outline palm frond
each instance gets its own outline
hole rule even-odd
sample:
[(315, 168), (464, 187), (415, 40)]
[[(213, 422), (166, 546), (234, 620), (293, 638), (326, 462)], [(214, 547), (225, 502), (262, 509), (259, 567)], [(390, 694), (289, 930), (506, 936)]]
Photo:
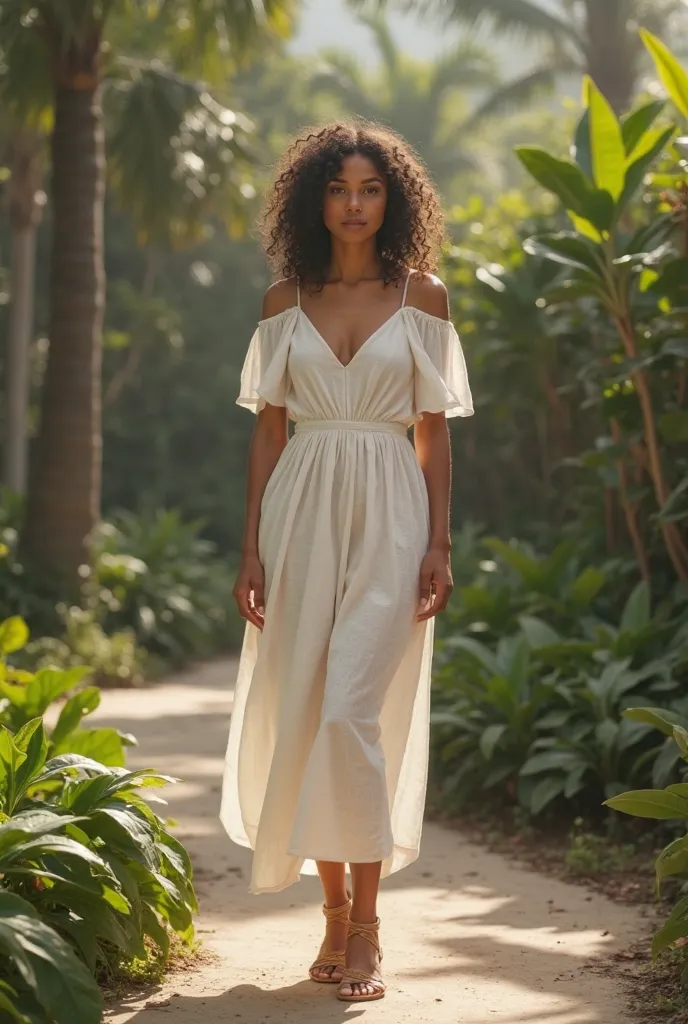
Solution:
[(486, 22), (502, 33), (518, 34), (524, 37), (574, 42), (581, 47), (582, 41), (574, 25), (566, 19), (561, 17), (535, 0), (390, 0), (348, 0), (355, 10), (388, 9), (392, 6), (399, 10), (437, 17), (443, 25), (448, 26), (455, 22), (474, 27)]
[(298, 0), (152, 0), (152, 10), (165, 26), (169, 27), (168, 44), (176, 66), (183, 69), (196, 68), (206, 77), (216, 80), (222, 75), (223, 61), (246, 62), (276, 39), (286, 39), (294, 27)]
[(132, 218), (141, 241), (184, 243), (198, 237), (209, 217), (218, 215), (232, 224), (245, 203), (245, 189), (251, 157), (250, 141), (251, 123), (241, 115), (224, 107), (211, 97), (203, 84), (180, 78), (159, 63), (120, 62), (119, 77), (113, 77), (106, 85), (104, 98), (109, 128), (108, 150), (110, 183), (120, 204)]
[(364, 12), (358, 15), (357, 20), (372, 32), (377, 50), (389, 74), (393, 76), (399, 64), (400, 52), (392, 34), (387, 19), (380, 13), (376, 12), (368, 13)]
[(347, 111), (356, 114), (369, 120), (378, 121), (382, 116), (382, 107), (372, 99), (370, 85), (362, 68), (351, 55), (330, 53), (329, 58), (319, 65), (310, 78), (309, 85), (312, 92), (330, 95), (339, 100)]
[(548, 63), (542, 66), (532, 69), (524, 75), (510, 81), (503, 83), (490, 93), (473, 111), (465, 123), (465, 128), (474, 128), (488, 118), (509, 112), (530, 102), (538, 92), (551, 91), (554, 87), (557, 76), (563, 68), (553, 63)]
[(483, 47), (470, 40), (463, 40), (458, 46), (440, 56), (433, 66), (429, 94), (437, 99), (450, 88), (463, 87), (467, 89), (482, 88), (488, 85), (496, 85), (498, 81), (498, 67), (496, 59)]

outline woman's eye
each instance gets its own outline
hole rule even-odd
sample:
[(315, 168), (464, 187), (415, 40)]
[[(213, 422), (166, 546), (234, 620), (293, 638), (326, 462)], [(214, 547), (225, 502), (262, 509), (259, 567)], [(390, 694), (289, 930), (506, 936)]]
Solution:
[(372, 195), (378, 194), (379, 190), (379, 188), (375, 186), (369, 186), (365, 191), (370, 194), (374, 194)]

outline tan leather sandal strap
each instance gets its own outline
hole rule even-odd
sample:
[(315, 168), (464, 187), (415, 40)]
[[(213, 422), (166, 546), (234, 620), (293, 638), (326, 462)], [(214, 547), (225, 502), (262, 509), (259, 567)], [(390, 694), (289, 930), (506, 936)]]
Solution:
[(346, 959), (345, 951), (332, 951), (318, 957), (308, 970), (312, 971), (325, 967), (345, 967)]
[(349, 921), (349, 936), (354, 935), (359, 935), (371, 944), (381, 957), (381, 950), (378, 935), (380, 923), (379, 917), (375, 924), (366, 924)]
[(351, 898), (346, 903), (338, 907), (329, 908), (323, 904), (323, 913), (328, 921), (348, 920), (351, 908)]
[(340, 985), (352, 982), (370, 984), (384, 989), (385, 984), (378, 978), (367, 972), (348, 968), (345, 972)]

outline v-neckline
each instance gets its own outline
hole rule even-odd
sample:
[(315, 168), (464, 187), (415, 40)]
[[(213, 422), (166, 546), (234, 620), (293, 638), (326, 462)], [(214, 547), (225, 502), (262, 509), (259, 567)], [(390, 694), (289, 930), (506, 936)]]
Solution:
[(310, 318), (299, 305), (298, 311), (310, 326), (316, 336), (326, 348), (340, 369), (347, 370), (352, 365), (359, 355), (386, 326), (390, 324), (405, 307), (401, 306), (396, 310), (373, 331), (358, 348), (348, 363), (344, 364), (337, 355)]

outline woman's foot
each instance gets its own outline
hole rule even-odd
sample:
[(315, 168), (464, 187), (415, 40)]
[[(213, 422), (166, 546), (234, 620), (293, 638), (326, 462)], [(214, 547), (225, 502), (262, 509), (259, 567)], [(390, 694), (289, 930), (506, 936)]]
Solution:
[(323, 912), (326, 918), (326, 933), (317, 958), (309, 970), (310, 977), (313, 981), (332, 984), (339, 983), (343, 977), (351, 900), (331, 908), (323, 905)]
[(343, 979), (338, 990), (338, 998), (347, 1001), (365, 1001), (382, 998), (386, 987), (380, 972), (380, 965), (382, 954), (378, 941), (379, 919), (375, 923), (364, 924), (350, 922), (346, 951), (346, 966)]

